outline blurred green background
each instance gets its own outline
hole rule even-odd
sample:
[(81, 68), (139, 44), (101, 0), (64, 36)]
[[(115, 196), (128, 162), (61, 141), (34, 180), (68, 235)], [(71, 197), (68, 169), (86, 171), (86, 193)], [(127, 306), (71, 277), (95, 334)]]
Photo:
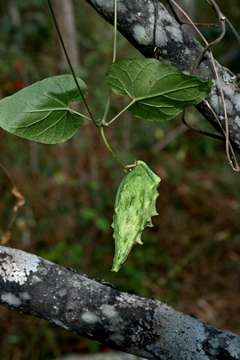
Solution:
[[(146, 161), (162, 179), (158, 204), (159, 216), (154, 218), (155, 227), (144, 232), (144, 245), (134, 248), (128, 260), (119, 273), (115, 274), (110, 272), (113, 254), (113, 243), (111, 227), (114, 199), (118, 185), (123, 175), (122, 170), (107, 151), (94, 127), (87, 123), (72, 140), (65, 144), (56, 146), (47, 146), (31, 143), (8, 134), (0, 130), (0, 161), (8, 170), (26, 200), (26, 205), (19, 211), (8, 245), (38, 254), (50, 260), (112, 283), (120, 289), (163, 300), (178, 309), (189, 313), (216, 326), (240, 333), (240, 196), (239, 175), (232, 172), (227, 162), (223, 144), (184, 129), (180, 117), (165, 124), (148, 123), (134, 118), (126, 112), (106, 133), (124, 161), (131, 162), (136, 158)], [(45, 0), (0, 0), (0, 97), (7, 96), (35, 81), (51, 75), (69, 72), (64, 60)], [(103, 113), (108, 91), (104, 83), (104, 77), (112, 57), (112, 27), (104, 22), (84, 1), (70, 1), (54, 0), (55, 11), (77, 72), (89, 86), (88, 100), (98, 118)], [(109, 350), (103, 346), (55, 327), (41, 320), (28, 317), (0, 306), (0, 360), (51, 359), (67, 353), (83, 353)], [(240, 56), (239, 45), (229, 30), (224, 40), (215, 50), (216, 57), (236, 73), (240, 73)], [(9, 221), (14, 203), (6, 177), (1, 172), (0, 181), (0, 232), (4, 232)], [(216, 22), (216, 16), (205, 1), (192, 1), (191, 14), (197, 22)], [(226, 2), (217, 2), (239, 31), (240, 11), (239, 0)], [(141, 56), (119, 35), (118, 40), (118, 58)], [(188, 116), (197, 128), (208, 129), (206, 121), (193, 109)], [(220, 34), (217, 26), (200, 26), (202, 30), (210, 40)], [(114, 98), (111, 111), (114, 115), (127, 103), (121, 98)]]

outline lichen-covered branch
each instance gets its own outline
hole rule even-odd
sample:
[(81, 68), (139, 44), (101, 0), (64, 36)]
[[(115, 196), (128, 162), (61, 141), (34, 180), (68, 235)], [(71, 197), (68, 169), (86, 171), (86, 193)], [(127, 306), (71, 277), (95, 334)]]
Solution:
[[(176, 66), (180, 69), (188, 73), (192, 71), (193, 65), (202, 53), (203, 49), (201, 45), (192, 37), (192, 33), (184, 29), (184, 25), (180, 25), (159, 0), (118, 0), (118, 29), (141, 53), (147, 57), (153, 57), (156, 45), (160, 50), (160, 59), (164, 62), (170, 63)], [(240, 89), (237, 84), (236, 76), (229, 70), (218, 63), (216, 63), (219, 73), (221, 86), (224, 92), (229, 120), (229, 126), (231, 141), (237, 151), (240, 152)], [(218, 85), (215, 76), (208, 54), (206, 54), (197, 71), (198, 76), (204, 79), (211, 79), (214, 84), (210, 95), (208, 101), (212, 108), (218, 116), (221, 123), (224, 129), (225, 123), (224, 111)], [(113, 23), (113, 0), (86, 0), (102, 16), (109, 22)], [(201, 103), (198, 108), (209, 122), (221, 132), (218, 122), (212, 113), (206, 103)]]
[(187, 315), (177, 312), (163, 303), (122, 292), (108, 285), (96, 281), (85, 276), (22, 251), (0, 246), (0, 303), (32, 315), (45, 319), (67, 330), (76, 332), (86, 337), (94, 339), (111, 347), (149, 359), (160, 360), (208, 360), (212, 359), (227, 360), (240, 360), (240, 336), (232, 333), (215, 329)]

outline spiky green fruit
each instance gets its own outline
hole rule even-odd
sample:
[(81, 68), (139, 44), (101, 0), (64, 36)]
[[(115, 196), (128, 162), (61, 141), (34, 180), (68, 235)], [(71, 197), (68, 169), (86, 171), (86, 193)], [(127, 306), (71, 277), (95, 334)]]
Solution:
[(142, 233), (146, 226), (153, 226), (151, 220), (152, 216), (157, 215), (156, 206), (156, 200), (158, 196), (158, 192), (157, 189), (161, 180), (148, 166), (144, 161), (137, 161), (136, 165), (123, 179), (118, 190), (115, 202), (115, 213), (112, 226), (114, 230), (113, 236), (115, 241), (115, 253), (113, 263), (112, 271), (117, 272), (125, 261), (131, 250), (134, 244), (142, 244), (141, 237)]

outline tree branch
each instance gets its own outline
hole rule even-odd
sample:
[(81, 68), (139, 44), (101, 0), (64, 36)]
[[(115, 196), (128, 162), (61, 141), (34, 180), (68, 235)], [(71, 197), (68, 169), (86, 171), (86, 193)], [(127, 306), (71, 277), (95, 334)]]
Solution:
[(96, 340), (109, 346), (123, 351), (141, 356), (147, 359), (162, 360), (208, 360), (212, 359), (233, 360), (240, 359), (240, 336), (227, 332), (215, 329), (187, 315), (177, 312), (161, 302), (143, 298), (120, 291), (108, 285), (96, 281), (85, 276), (45, 260), (36, 256), (22, 251), (0, 246), (0, 303), (24, 312), (47, 320), (65, 329)]
[[(161, 61), (173, 64), (183, 71), (190, 73), (195, 62), (202, 53), (203, 48), (196, 39), (192, 38), (191, 33), (184, 30), (184, 25), (179, 24), (159, 0), (118, 0), (118, 29), (145, 57), (153, 57), (156, 45), (160, 50), (160, 57)], [(238, 86), (236, 77), (231, 71), (217, 63), (215, 63), (219, 72), (221, 85), (223, 89), (225, 97), (229, 120), (230, 139), (235, 149), (240, 153), (240, 90)], [(211, 79), (214, 84), (211, 94), (207, 99), (212, 108), (218, 116), (224, 129), (225, 125), (224, 111), (219, 89), (214, 74), (211, 62), (209, 58), (209, 54), (206, 54), (198, 69), (197, 74), (201, 79)], [(86, 0), (101, 16), (111, 23), (113, 22), (113, 0)], [(200, 111), (205, 117), (218, 131), (222, 132), (217, 120), (209, 109), (206, 103), (202, 102), (198, 107)]]

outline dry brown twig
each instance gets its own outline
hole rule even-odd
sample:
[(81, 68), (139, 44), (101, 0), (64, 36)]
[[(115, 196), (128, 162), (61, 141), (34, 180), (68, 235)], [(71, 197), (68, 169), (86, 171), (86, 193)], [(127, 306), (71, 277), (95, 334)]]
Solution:
[[(224, 120), (225, 125), (223, 126), (218, 116), (212, 107), (207, 100), (203, 100), (217, 121), (224, 135), (225, 139), (225, 145), (226, 155), (229, 163), (234, 171), (240, 172), (240, 166), (237, 159), (235, 152), (232, 146), (230, 141), (229, 126), (229, 121), (224, 93), (223, 88), (221, 84), (219, 75), (214, 57), (211, 48), (216, 45), (220, 43), (224, 37), (226, 32), (226, 21), (231, 24), (230, 28), (234, 33), (238, 40), (240, 40), (240, 37), (234, 27), (231, 23), (226, 17), (223, 13), (218, 5), (215, 0), (206, 0), (213, 8), (218, 16), (218, 20), (221, 26), (221, 34), (213, 41), (209, 43), (205, 36), (201, 32), (196, 24), (191, 18), (185, 10), (174, 0), (169, 0), (168, 3), (171, 4), (171, 9), (177, 8), (180, 13), (186, 18), (188, 22), (193, 28), (200, 37), (204, 44), (204, 48), (202, 52), (193, 67), (193, 72), (195, 72), (199, 66), (205, 54), (209, 52), (209, 58), (212, 65), (213, 70), (217, 84), (219, 89), (221, 101), (223, 106)], [(176, 11), (174, 11), (174, 16), (177, 17)], [(180, 20), (181, 24), (183, 22)]]
[(12, 216), (11, 216), (8, 224), (6, 229), (2, 234), (0, 238), (0, 242), (1, 244), (5, 244), (9, 242), (11, 238), (13, 225), (14, 225), (19, 209), (24, 206), (25, 202), (25, 200), (23, 196), (20, 192), (15, 183), (13, 179), (6, 168), (0, 162), (0, 168), (9, 182), (11, 190), (11, 194), (13, 195), (15, 199), (15, 203), (12, 209)]

